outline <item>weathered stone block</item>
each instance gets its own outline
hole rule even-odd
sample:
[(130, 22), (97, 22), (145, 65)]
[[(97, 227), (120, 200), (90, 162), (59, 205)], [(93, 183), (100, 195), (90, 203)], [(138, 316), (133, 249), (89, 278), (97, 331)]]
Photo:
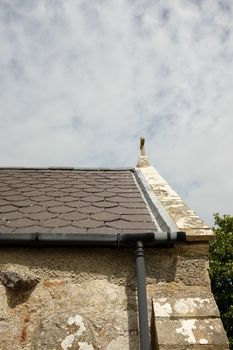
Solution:
[(181, 298), (175, 297), (153, 299), (153, 306), (155, 321), (155, 335), (156, 349), (161, 350), (166, 350), (177, 349), (181, 350), (190, 349), (229, 349), (228, 342), (222, 323), (219, 317), (219, 312), (215, 301), (211, 295), (204, 297), (187, 297)]
[(193, 286), (197, 285), (201, 286), (202, 285), (209, 285), (210, 287), (210, 281), (207, 268), (208, 266), (208, 261), (206, 257), (196, 257), (178, 256), (176, 262), (176, 270), (175, 281), (185, 283), (183, 284)]
[(229, 349), (227, 339), (220, 319), (201, 319), (191, 318), (187, 319), (182, 319), (177, 320), (165, 319), (155, 319), (156, 342), (158, 350), (165, 349), (177, 349), (181, 350), (186, 349), (209, 349), (211, 344), (212, 349)]
[(153, 299), (154, 314), (156, 318), (194, 318), (219, 317), (219, 312), (217, 306), (213, 297), (210, 296), (205, 298), (197, 297), (192, 297), (176, 298), (174, 297)]

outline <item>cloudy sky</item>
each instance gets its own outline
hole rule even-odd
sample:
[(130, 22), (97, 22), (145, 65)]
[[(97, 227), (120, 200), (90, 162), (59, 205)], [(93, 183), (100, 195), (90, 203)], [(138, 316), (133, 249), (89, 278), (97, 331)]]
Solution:
[(0, 0), (0, 166), (104, 166), (108, 167), (135, 166), (138, 160), (140, 135), (146, 137), (146, 150), (150, 161), (192, 208), (209, 223), (213, 224), (212, 213), (216, 212), (232, 214), (233, 180), (233, 8), (233, 0), (139, 0)]

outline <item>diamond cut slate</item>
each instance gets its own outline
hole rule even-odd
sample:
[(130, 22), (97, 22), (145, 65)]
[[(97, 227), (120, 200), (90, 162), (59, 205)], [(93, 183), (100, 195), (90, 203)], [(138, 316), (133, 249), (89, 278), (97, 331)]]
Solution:
[(116, 206), (118, 204), (114, 203), (113, 203), (109, 201), (110, 202), (105, 201), (101, 201), (93, 204), (97, 207), (104, 208), (111, 208)]
[(34, 206), (32, 205), (28, 207), (26, 207), (20, 208), (20, 212), (27, 213), (35, 213), (45, 211), (45, 208), (42, 206), (34, 205)]
[(106, 212), (101, 212), (97, 214), (92, 214), (91, 217), (92, 218), (96, 220), (105, 221), (105, 222), (112, 221), (119, 219), (120, 219), (120, 216), (115, 214), (113, 214)]
[(65, 213), (60, 215), (59, 217), (62, 219), (72, 221), (72, 220), (77, 221), (84, 219), (88, 218), (87, 217), (87, 215), (79, 213), (79, 212), (74, 211), (70, 213)]
[(48, 208), (48, 211), (51, 212), (59, 214), (65, 213), (72, 212), (74, 209), (65, 205), (60, 205), (62, 206), (57, 206)]
[(34, 224), (38, 222), (27, 218), (20, 218), (22, 219), (18, 219), (7, 221), (6, 225), (9, 227), (17, 228), (22, 227), (32, 226)]
[(22, 213), (18, 211), (14, 211), (16, 212), (12, 212), (0, 213), (0, 218), (1, 220), (5, 220), (9, 221), (10, 220), (19, 219), (25, 217), (25, 214)]
[(74, 234), (97, 233), (119, 233), (148, 232), (157, 231), (140, 191), (136, 184), (132, 171), (128, 170), (100, 170), (50, 169), (13, 169), (0, 169), (0, 232), (9, 233), (69, 233)]
[(51, 219), (45, 220), (41, 220), (40, 225), (44, 227), (56, 227), (65, 226), (67, 225), (67, 221), (63, 220), (59, 218), (53, 218)]
[(150, 215), (127, 215), (123, 214), (122, 216), (121, 214), (121, 219), (124, 220), (134, 222), (134, 221), (141, 222), (151, 222), (151, 218)]
[(11, 205), (4, 205), (0, 207), (0, 213), (5, 213), (9, 212), (17, 210), (16, 209), (16, 207)]
[(96, 228), (100, 227), (104, 225), (104, 222), (103, 221), (99, 221), (91, 219), (83, 219), (85, 220), (76, 221), (78, 222), (74, 222), (71, 224), (81, 228)]

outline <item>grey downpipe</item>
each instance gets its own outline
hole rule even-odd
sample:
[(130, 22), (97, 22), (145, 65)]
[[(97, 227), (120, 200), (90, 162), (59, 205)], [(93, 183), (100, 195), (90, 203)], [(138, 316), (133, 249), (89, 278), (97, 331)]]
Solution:
[(140, 347), (141, 350), (150, 350), (150, 342), (148, 320), (147, 300), (146, 283), (145, 263), (144, 258), (144, 247), (142, 241), (137, 241), (136, 246), (136, 267), (137, 289), (138, 302), (139, 318), (139, 325)]

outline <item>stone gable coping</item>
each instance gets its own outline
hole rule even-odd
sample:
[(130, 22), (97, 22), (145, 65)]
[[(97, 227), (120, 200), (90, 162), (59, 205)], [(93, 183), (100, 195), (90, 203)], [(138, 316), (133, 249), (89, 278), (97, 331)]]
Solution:
[(149, 185), (160, 204), (163, 209), (177, 227), (179, 231), (183, 231), (186, 232), (186, 237), (188, 241), (210, 241), (213, 237), (213, 232), (195, 212), (191, 210), (178, 194), (173, 190), (165, 180), (158, 172), (153, 166), (146, 167), (136, 168), (139, 173), (143, 176), (145, 180)]

